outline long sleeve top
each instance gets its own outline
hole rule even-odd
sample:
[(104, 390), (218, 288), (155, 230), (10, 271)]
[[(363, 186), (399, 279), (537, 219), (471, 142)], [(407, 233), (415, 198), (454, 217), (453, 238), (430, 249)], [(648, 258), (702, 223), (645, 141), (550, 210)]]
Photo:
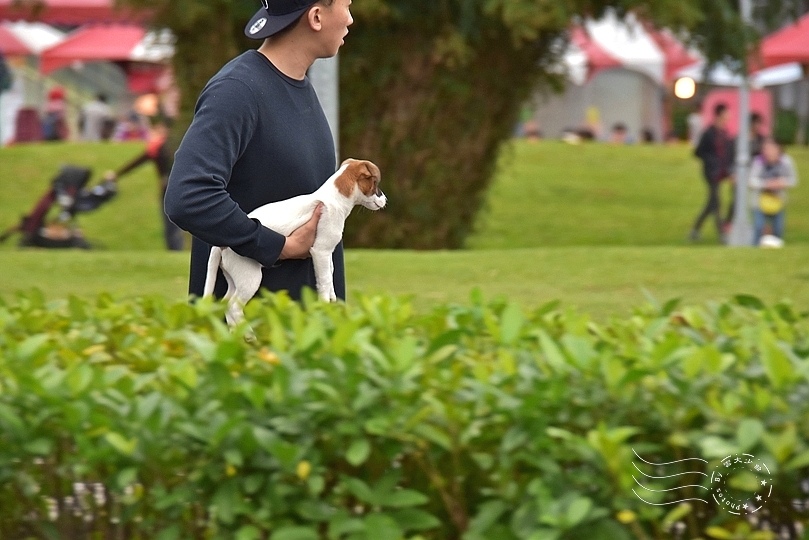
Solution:
[(704, 131), (700, 138), (694, 153), (703, 163), (704, 174), (707, 180), (714, 183), (722, 180), (730, 174), (733, 168), (734, 156), (733, 140), (730, 138), (725, 130), (712, 125)]
[[(314, 267), (311, 259), (279, 261), (286, 237), (263, 226), (246, 215), (259, 206), (315, 191), (336, 169), (334, 142), (324, 113), (309, 79), (297, 80), (286, 76), (258, 51), (250, 50), (230, 61), (208, 83), (198, 99), (193, 120), (176, 153), (165, 197), (165, 211), (172, 221), (193, 235), (189, 289), (192, 295), (202, 295), (211, 245), (229, 247), (239, 254), (257, 260), (263, 267), (262, 287), (272, 291), (287, 290), (296, 299), (304, 286), (315, 287)], [(334, 253), (334, 281), (337, 297), (345, 298), (343, 255), (341, 244)], [(216, 295), (222, 295), (226, 289), (221, 273)]]

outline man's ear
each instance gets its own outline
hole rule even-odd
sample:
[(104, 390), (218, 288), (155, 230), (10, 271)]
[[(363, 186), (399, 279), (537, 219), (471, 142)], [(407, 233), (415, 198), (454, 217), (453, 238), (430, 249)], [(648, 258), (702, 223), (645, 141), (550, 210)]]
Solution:
[(322, 28), (322, 7), (318, 4), (316, 4), (310, 8), (307, 13), (307, 18), (310, 28), (315, 31), (320, 31)]

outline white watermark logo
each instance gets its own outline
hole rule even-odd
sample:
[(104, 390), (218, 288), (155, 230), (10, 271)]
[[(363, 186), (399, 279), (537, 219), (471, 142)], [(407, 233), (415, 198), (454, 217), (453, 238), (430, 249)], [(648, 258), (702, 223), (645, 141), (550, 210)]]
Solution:
[[(761, 509), (772, 494), (771, 473), (765, 464), (754, 456), (746, 453), (729, 455), (722, 460), (714, 469), (711, 476), (711, 492), (714, 499), (718, 504), (732, 514), (745, 515), (754, 513)], [(741, 486), (733, 488), (734, 479), (739, 479)]]
[[(708, 475), (703, 472), (695, 470), (688, 470), (671, 474), (659, 474), (663, 472), (671, 472), (671, 469), (667, 470), (661, 470), (662, 468), (677, 464), (681, 464), (691, 465), (690, 461), (697, 461), (707, 464), (707, 461), (699, 458), (687, 458), (671, 462), (659, 463), (655, 463), (645, 460), (633, 449), (633, 452), (638, 459), (647, 464), (656, 467), (659, 475), (651, 475), (646, 473), (633, 462), (632, 464), (640, 475), (642, 475), (646, 484), (650, 481), (654, 481), (690, 475), (701, 475), (708, 478)], [(709, 491), (709, 488), (698, 484), (684, 484), (665, 489), (656, 489), (650, 488), (645, 485), (633, 473), (633, 478), (640, 488), (646, 491), (655, 493), (674, 492), (687, 488), (694, 488)], [(687, 501), (698, 501), (708, 504), (708, 500), (696, 497), (679, 498), (673, 501), (660, 503), (650, 502), (639, 495), (637, 491), (633, 487), (633, 493), (642, 501), (647, 504), (658, 506), (681, 503)]]
[[(632, 464), (638, 474), (633, 474), (633, 478), (640, 489), (640, 493), (633, 487), (633, 493), (643, 502), (650, 505), (662, 506), (692, 501), (710, 504), (709, 497), (713, 499), (721, 508), (735, 515), (750, 515), (761, 509), (772, 494), (772, 476), (766, 464), (752, 455), (747, 453), (729, 455), (713, 468), (710, 475), (700, 470), (695, 469), (700, 463), (707, 467), (708, 462), (700, 458), (687, 458), (670, 462), (656, 463), (644, 459), (633, 449), (635, 456), (643, 463), (653, 467), (654, 474), (647, 473), (634, 462)], [(695, 483), (700, 476), (708, 480), (707, 485)], [(658, 502), (653, 500), (672, 498), (672, 501)], [(667, 487), (661, 489), (656, 489), (662, 481)]]

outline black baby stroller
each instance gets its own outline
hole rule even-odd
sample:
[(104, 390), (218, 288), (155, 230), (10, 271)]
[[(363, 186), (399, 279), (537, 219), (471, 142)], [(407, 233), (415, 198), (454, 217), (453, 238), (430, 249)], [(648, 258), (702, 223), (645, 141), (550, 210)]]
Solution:
[[(51, 189), (39, 199), (31, 212), (22, 218), (19, 224), (10, 227), (0, 237), (2, 243), (17, 231), (21, 234), (19, 245), (49, 248), (80, 248), (87, 249), (91, 247), (76, 224), (75, 219), (76, 214), (94, 210), (115, 196), (118, 189), (114, 180), (106, 180), (90, 189), (86, 187), (91, 175), (91, 169), (65, 164), (51, 183)], [(55, 204), (55, 216), (49, 216)]]

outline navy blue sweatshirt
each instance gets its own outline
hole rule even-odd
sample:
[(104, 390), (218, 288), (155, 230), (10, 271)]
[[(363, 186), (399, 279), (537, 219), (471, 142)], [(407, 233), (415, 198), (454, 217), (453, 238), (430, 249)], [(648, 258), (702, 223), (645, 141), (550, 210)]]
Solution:
[[(308, 77), (301, 82), (286, 76), (258, 51), (250, 50), (230, 61), (207, 84), (198, 99), (193, 120), (176, 153), (165, 198), (165, 211), (173, 222), (193, 235), (189, 288), (191, 295), (202, 296), (210, 245), (227, 246), (239, 254), (256, 260), (264, 266), (262, 287), (272, 291), (287, 290), (293, 298), (299, 298), (303, 286), (315, 287), (314, 267), (311, 259), (278, 261), (286, 238), (247, 217), (247, 213), (262, 205), (315, 191), (336, 170), (334, 142), (324, 113)], [(346, 298), (342, 244), (334, 253), (334, 283), (337, 297)], [(216, 294), (221, 297), (226, 287), (220, 271)]]

